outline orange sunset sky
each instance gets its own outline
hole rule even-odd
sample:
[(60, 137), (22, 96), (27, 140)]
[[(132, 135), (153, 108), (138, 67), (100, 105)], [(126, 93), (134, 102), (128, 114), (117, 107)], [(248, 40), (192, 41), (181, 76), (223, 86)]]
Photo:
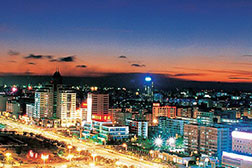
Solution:
[(19, 1), (3, 3), (0, 7), (0, 75), (51, 75), (58, 67), (63, 76), (98, 76), (110, 73), (148, 73), (163, 74), (168, 77), (200, 81), (248, 82), (252, 81), (252, 21), (252, 3), (248, 1), (226, 1), (222, 3), (218, 1), (183, 1), (179, 3), (175, 1), (148, 1), (142, 2), (122, 1), (99, 1), (88, 4), (83, 1), (72, 2), (63, 0), (59, 2), (46, 1), (23, 3)]

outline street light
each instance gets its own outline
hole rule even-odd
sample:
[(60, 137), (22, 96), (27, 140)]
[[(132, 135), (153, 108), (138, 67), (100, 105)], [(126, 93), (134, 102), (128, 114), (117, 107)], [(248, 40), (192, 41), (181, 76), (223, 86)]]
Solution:
[(98, 155), (94, 153), (90, 155), (93, 157), (93, 162), (95, 162), (95, 157)]
[(70, 160), (70, 164), (73, 157), (72, 153), (71, 155), (70, 153), (67, 157), (68, 160)]
[(127, 145), (128, 144), (124, 143), (122, 145), (125, 149), (127, 152)]
[(80, 156), (80, 152), (83, 150), (79, 147), (78, 146), (77, 150), (79, 153)]
[(41, 157), (42, 161), (43, 159), (44, 166), (45, 168), (45, 162), (49, 157), (49, 155), (46, 155), (42, 154)]
[(149, 151), (151, 157), (153, 157), (154, 151), (152, 150)]
[(95, 168), (95, 164), (94, 163), (90, 163), (89, 166), (91, 168)]
[(155, 139), (154, 144), (159, 147), (161, 147), (163, 143), (163, 140), (159, 137)]
[(7, 153), (5, 154), (8, 159), (11, 155), (11, 153)]
[(11, 158), (11, 153), (6, 153), (5, 155), (7, 158), (6, 159), (9, 164), (10, 156)]
[(153, 123), (156, 125), (158, 122), (158, 120), (157, 119), (153, 119)]
[(73, 146), (69, 145), (67, 147), (69, 150), (69, 155), (70, 153), (70, 149), (71, 151), (72, 147)]

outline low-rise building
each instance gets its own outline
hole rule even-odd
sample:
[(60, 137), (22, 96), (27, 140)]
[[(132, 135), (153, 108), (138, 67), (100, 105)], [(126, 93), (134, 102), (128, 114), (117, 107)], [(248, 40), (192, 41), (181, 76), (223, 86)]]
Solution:
[(228, 152), (224, 151), (223, 153), (222, 160), (222, 164), (225, 166), (229, 167), (246, 168), (250, 168), (252, 165), (252, 134), (251, 132), (237, 131), (233, 131), (232, 134), (232, 152)]
[(83, 122), (83, 130), (82, 134), (84, 138), (95, 136), (102, 141), (115, 141), (119, 140), (126, 139), (129, 137), (129, 127), (127, 126), (123, 126), (114, 124), (111, 122), (94, 121), (90, 122)]

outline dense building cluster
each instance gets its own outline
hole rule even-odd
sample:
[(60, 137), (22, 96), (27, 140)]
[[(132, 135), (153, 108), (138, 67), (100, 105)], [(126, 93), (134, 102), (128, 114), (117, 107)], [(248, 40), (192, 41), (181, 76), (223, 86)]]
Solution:
[[(79, 138), (95, 139), (105, 144), (118, 144), (122, 142), (134, 141), (136, 138), (147, 140), (153, 141), (152, 151), (152, 155), (167, 161), (171, 160), (178, 163), (187, 165), (193, 162), (198, 165), (210, 165), (214, 167), (222, 165), (245, 168), (252, 163), (252, 93), (238, 91), (228, 92), (221, 90), (198, 90), (188, 89), (168, 91), (160, 90), (156, 89), (151, 77), (146, 77), (142, 88), (134, 89), (108, 87), (104, 88), (93, 86), (68, 86), (63, 84), (63, 80), (59, 71), (55, 71), (51, 81), (44, 84), (21, 86), (15, 85), (2, 87), (0, 99), (0, 108), (1, 114), (15, 119), (22, 120), (27, 123), (50, 128), (71, 128), (79, 134)], [(144, 147), (145, 144), (139, 145)]]

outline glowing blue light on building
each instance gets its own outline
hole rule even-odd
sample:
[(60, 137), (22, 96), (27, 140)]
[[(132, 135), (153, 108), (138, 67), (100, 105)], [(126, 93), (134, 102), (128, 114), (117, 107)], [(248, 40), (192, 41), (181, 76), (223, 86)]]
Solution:
[(145, 76), (145, 81), (148, 82), (149, 82), (153, 79), (151, 77), (147, 76), (146, 78)]

